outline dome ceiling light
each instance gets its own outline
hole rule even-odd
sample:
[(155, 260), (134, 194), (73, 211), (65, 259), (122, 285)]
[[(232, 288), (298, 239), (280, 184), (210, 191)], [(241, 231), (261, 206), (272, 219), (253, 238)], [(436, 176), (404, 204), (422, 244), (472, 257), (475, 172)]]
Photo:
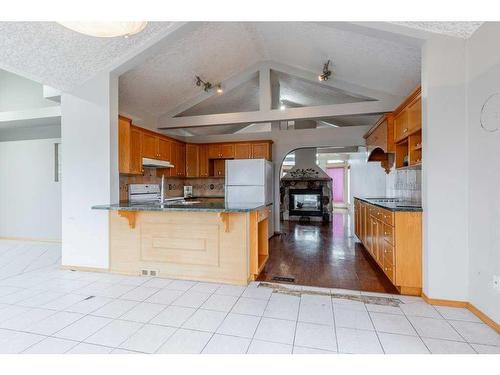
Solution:
[(76, 32), (95, 37), (109, 38), (121, 36), (128, 37), (144, 30), (148, 22), (142, 22), (57, 22), (61, 25)]

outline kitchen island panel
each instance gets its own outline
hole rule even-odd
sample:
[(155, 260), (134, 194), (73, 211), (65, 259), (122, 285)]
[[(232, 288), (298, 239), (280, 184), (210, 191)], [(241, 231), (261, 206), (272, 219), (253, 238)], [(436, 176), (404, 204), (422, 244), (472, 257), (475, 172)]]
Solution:
[(249, 241), (250, 213), (243, 213), (183, 212), (171, 212), (167, 215), (160, 212), (136, 211), (135, 226), (131, 228), (128, 220), (115, 211), (110, 211), (110, 271), (130, 275), (140, 275), (142, 270), (157, 271), (159, 277), (218, 282), (246, 285), (250, 278), (249, 267)]

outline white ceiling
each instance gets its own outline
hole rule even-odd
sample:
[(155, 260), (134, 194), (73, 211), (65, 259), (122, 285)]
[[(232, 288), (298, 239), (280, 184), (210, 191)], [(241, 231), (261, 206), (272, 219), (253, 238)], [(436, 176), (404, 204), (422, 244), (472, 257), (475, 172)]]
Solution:
[[(335, 78), (398, 96), (406, 96), (420, 81), (420, 51), (418, 47), (393, 42), (339, 29), (327, 24), (299, 22), (271, 22), (229, 23), (212, 22), (199, 24), (195, 31), (166, 45), (152, 58), (121, 76), (120, 81), (120, 108), (130, 113), (139, 110), (158, 116), (197, 96), (201, 88), (194, 86), (194, 76), (199, 75), (212, 82), (224, 81), (260, 61), (272, 60), (313, 72), (320, 72), (325, 61), (332, 58)], [(308, 83), (288, 79), (284, 84), (283, 90), (286, 94), (299, 96), (297, 102), (309, 103), (317, 101), (318, 95), (322, 96), (318, 89), (304, 88)], [(242, 104), (233, 102), (234, 109)], [(305, 96), (301, 91), (310, 93)]]
[(139, 47), (147, 41), (171, 26), (171, 22), (150, 22), (144, 31), (128, 38), (97, 38), (83, 35), (68, 29), (54, 22), (0, 22), (0, 68), (12, 71), (44, 84), (52, 86), (65, 91), (70, 90), (92, 77), (110, 65), (124, 55)]
[(482, 22), (390, 22), (392, 23), (407, 27), (413, 28), (425, 31), (467, 39), (484, 23)]

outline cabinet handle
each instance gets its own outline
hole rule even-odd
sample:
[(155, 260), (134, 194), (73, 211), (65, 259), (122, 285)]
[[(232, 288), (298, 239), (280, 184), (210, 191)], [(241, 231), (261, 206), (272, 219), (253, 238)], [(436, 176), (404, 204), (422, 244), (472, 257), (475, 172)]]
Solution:
[(403, 133), (405, 133), (409, 130), (406, 128), (404, 130), (403, 128)]

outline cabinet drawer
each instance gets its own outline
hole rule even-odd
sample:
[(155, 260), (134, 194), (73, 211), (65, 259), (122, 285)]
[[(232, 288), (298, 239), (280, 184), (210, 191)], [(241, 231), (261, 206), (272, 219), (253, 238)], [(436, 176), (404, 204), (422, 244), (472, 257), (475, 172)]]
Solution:
[(390, 211), (386, 210), (382, 210), (381, 213), (381, 220), (383, 221), (390, 226), (394, 226), (394, 213)]
[(383, 261), (384, 267), (389, 266), (393, 266), (395, 262), (394, 261), (394, 256), (395, 252), (394, 247), (390, 244), (386, 242), (384, 243), (383, 256)]
[(395, 283), (395, 267), (391, 265), (390, 265), (385, 266), (384, 264), (383, 270), (386, 275), (391, 281), (393, 283)]
[(385, 241), (392, 245), (394, 245), (394, 234), (393, 227), (387, 224), (384, 224), (384, 229), (383, 236)]

